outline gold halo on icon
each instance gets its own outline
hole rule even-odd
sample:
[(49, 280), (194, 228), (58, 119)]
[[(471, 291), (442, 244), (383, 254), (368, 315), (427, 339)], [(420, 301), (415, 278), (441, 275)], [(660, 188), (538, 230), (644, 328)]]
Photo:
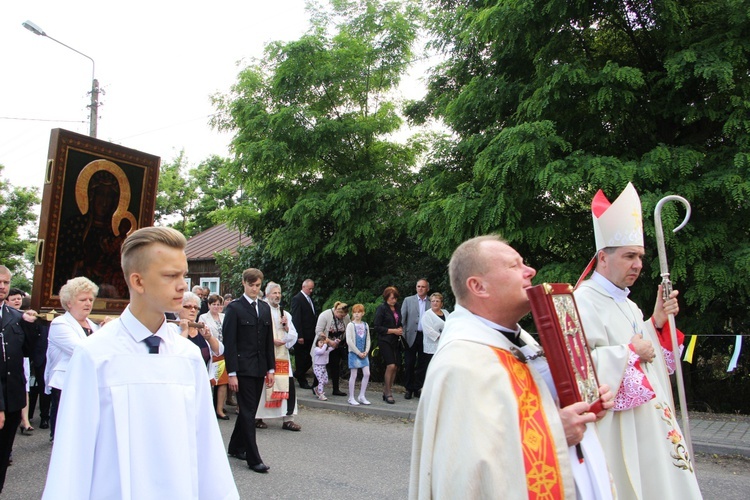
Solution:
[(98, 159), (91, 162), (85, 166), (79, 174), (76, 182), (75, 191), (76, 202), (81, 213), (85, 215), (89, 209), (88, 187), (92, 176), (97, 172), (102, 171), (106, 171), (112, 174), (117, 180), (120, 190), (120, 195), (117, 208), (112, 216), (112, 231), (115, 236), (119, 236), (119, 226), (122, 219), (126, 219), (132, 224), (127, 234), (128, 236), (137, 229), (137, 223), (135, 217), (127, 209), (129, 205), (131, 197), (130, 185), (126, 175), (118, 165), (110, 161), (102, 159)]

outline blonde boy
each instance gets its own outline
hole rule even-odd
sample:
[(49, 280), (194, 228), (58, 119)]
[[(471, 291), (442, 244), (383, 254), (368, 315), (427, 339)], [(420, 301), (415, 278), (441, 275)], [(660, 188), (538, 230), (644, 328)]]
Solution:
[(181, 308), (187, 270), (184, 235), (170, 228), (147, 227), (137, 230), (126, 239), (121, 248), (121, 263), (130, 294), (130, 303), (119, 319), (112, 321), (77, 347), (70, 361), (59, 412), (56, 436), (43, 499), (119, 498), (124, 499), (179, 498), (234, 499), (239, 497), (228, 463), (212, 404), (209, 384), (199, 349), (167, 326), (164, 313)]

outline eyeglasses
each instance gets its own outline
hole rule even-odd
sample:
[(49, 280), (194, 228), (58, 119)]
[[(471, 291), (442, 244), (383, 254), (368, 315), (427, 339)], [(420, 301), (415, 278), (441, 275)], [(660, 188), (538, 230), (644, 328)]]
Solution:
[(200, 306), (194, 305), (183, 305), (183, 308), (188, 309), (193, 309), (197, 310), (200, 309)]

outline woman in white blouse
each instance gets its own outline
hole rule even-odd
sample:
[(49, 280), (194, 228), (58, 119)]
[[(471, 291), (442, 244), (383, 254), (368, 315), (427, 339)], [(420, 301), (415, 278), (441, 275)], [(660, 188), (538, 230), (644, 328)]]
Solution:
[[(211, 382), (216, 384), (215, 403), (215, 407), (217, 418), (228, 421), (230, 416), (226, 415), (224, 406), (227, 398), (228, 380), (228, 375), (225, 368), (225, 359), (223, 354), (219, 355), (212, 353), (212, 365), (215, 371), (214, 377)], [(223, 298), (217, 294), (212, 294), (207, 298), (209, 312), (203, 314), (198, 318), (198, 322), (203, 323), (209, 328), (213, 337), (223, 344), (223, 336), (222, 327), (224, 320), (223, 306), (224, 302)]]
[(89, 335), (98, 330), (99, 326), (88, 318), (99, 290), (97, 285), (85, 277), (77, 277), (67, 281), (61, 288), (59, 294), (61, 305), (67, 312), (63, 315), (56, 318), (51, 322), (48, 335), (47, 362), (45, 370), (45, 392), (51, 395), (50, 422), (50, 438), (54, 440), (57, 412), (68, 363), (75, 349)]
[(423, 349), (426, 363), (425, 372), (433, 355), (436, 352), (441, 334), (445, 325), (445, 321), (449, 315), (448, 310), (442, 309), (443, 303), (443, 295), (437, 292), (430, 295), (430, 301), (431, 309), (425, 312), (422, 319), (423, 335)]

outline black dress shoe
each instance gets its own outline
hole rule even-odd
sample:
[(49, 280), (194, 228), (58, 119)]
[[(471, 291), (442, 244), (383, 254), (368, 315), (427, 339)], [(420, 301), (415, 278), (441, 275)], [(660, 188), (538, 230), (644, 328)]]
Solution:
[(332, 393), (333, 395), (338, 396), (347, 396), (347, 394), (339, 390), (334, 390)]
[(231, 452), (232, 451), (228, 452), (229, 457), (237, 458), (237, 459), (245, 461), (247, 459), (246, 452)]
[(310, 389), (313, 387), (305, 380), (301, 380), (297, 383), (299, 383), (300, 388), (305, 389)]
[(49, 421), (48, 417), (47, 419), (42, 418), (44, 419), (41, 419), (40, 426), (39, 424), (40, 429), (48, 429), (49, 427)]
[(408, 400), (412, 399), (412, 397), (413, 393), (410, 391), (406, 391), (404, 398)]
[(226, 420), (230, 420), (230, 417), (227, 415), (226, 414), (222, 416), (223, 415), (216, 414), (217, 419)]
[(414, 395), (416, 398), (420, 398), (421, 396), (421, 390), (422, 389), (418, 390), (414, 393)]
[(249, 468), (255, 472), (262, 473), (267, 473), (270, 468), (270, 467), (261, 462), (261, 463), (253, 465), (250, 465)]

